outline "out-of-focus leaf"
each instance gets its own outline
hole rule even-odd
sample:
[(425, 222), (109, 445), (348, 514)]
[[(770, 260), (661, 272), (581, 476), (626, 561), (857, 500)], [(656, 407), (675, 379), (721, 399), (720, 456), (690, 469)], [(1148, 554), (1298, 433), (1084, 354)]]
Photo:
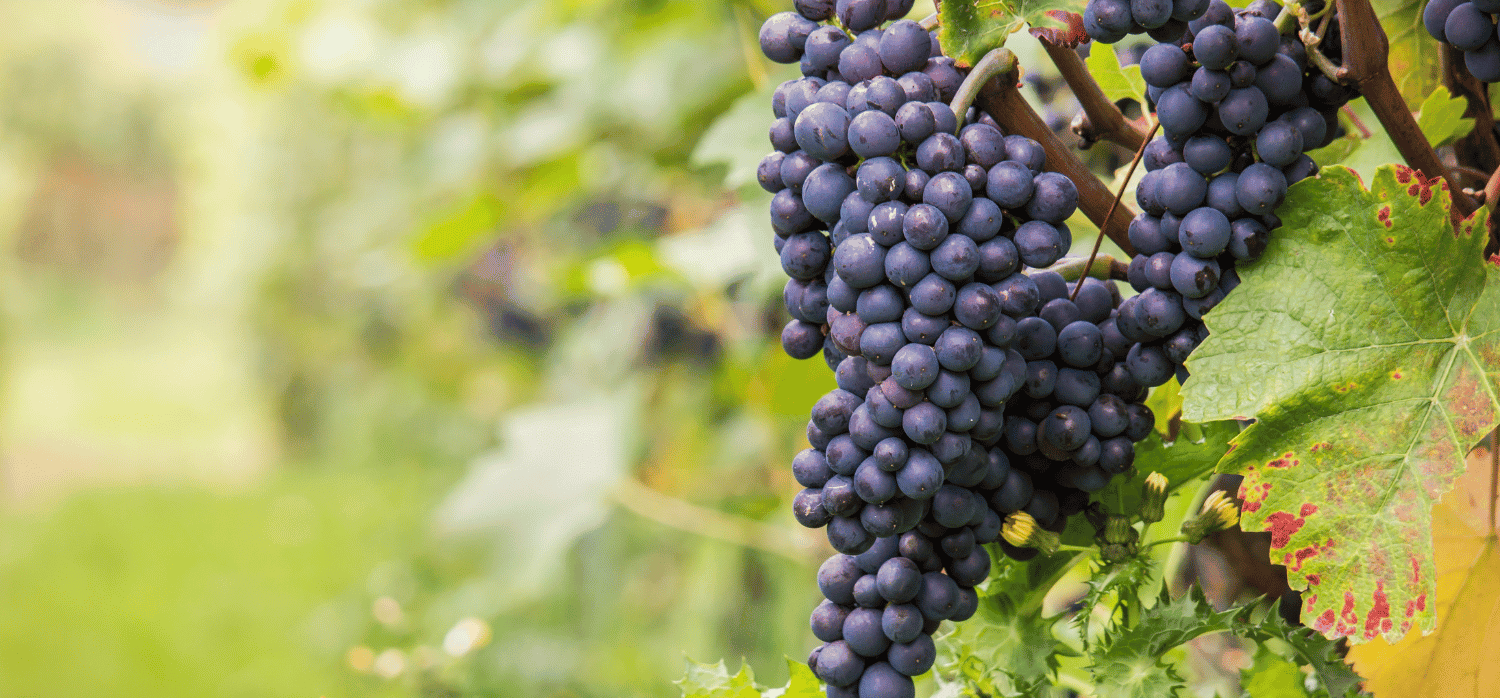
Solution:
[(1086, 61), (1089, 72), (1109, 99), (1113, 101), (1130, 98), (1143, 105), (1147, 103), (1145, 93), (1146, 87), (1138, 64), (1133, 64), (1122, 68), (1117, 55), (1111, 46), (1096, 43)]
[(660, 261), (700, 289), (720, 291), (732, 283), (749, 277), (753, 277), (752, 287), (771, 286), (785, 277), (766, 233), (768, 197), (754, 196), (743, 204), (727, 211), (718, 220), (701, 230), (662, 238), (658, 243)]
[(457, 205), (441, 213), (420, 229), (413, 243), (413, 252), (418, 259), (433, 261), (444, 261), (471, 250), (479, 241), (493, 237), (497, 232), (496, 227), (505, 215), (505, 203), (489, 192), (480, 192)]
[(636, 402), (627, 395), (598, 393), (570, 402), (533, 407), (509, 415), (502, 425), (503, 447), (476, 460), (468, 475), (441, 504), (436, 513), (436, 529), (444, 535), (485, 533), (494, 536), (502, 549), (507, 571), (507, 581), (518, 594), (542, 589), (566, 550), (578, 537), (601, 524), (609, 510), (608, 499), (629, 465)]
[(682, 698), (819, 698), (825, 694), (821, 685), (809, 667), (804, 663), (788, 659), (790, 678), (786, 686), (778, 688), (764, 688), (755, 684), (752, 669), (744, 663), (738, 673), (730, 675), (722, 660), (713, 665), (703, 664), (688, 659), (684, 676), (676, 682), (682, 692)]
[(1135, 467), (1143, 473), (1160, 472), (1168, 479), (1169, 487), (1175, 489), (1210, 472), (1229, 449), (1230, 440), (1240, 432), (1238, 425), (1230, 420), (1201, 425), (1201, 438), (1194, 440), (1184, 433), (1168, 444), (1159, 433), (1154, 433), (1136, 447)]
[(1242, 474), (1243, 528), (1271, 532), (1271, 561), (1287, 565), (1292, 587), (1308, 589), (1307, 625), (1332, 636), (1398, 639), (1411, 629), (1430, 630), (1435, 622), (1430, 508), (1463, 472), (1463, 457), (1473, 443), (1495, 426), (1500, 365), (1500, 268), (1483, 262), (1485, 212), (1464, 221), (1457, 233), (1449, 224), (1450, 197), (1443, 182), (1424, 180), (1410, 168), (1385, 166), (1367, 191), (1351, 171), (1337, 166), (1295, 186), (1282, 209), (1286, 224), (1259, 263), (1244, 270), (1242, 286), (1205, 319), (1213, 334), (1188, 360), (1193, 376), (1185, 390), (1184, 416), (1228, 420), (1254, 414), (1258, 421), (1237, 437), (1218, 470)]
[(1307, 698), (1308, 694), (1305, 688), (1304, 675), (1296, 664), (1261, 647), (1251, 668), (1241, 671), (1241, 685), (1250, 698)]
[(1464, 118), (1463, 114), (1467, 106), (1466, 100), (1453, 96), (1446, 87), (1440, 85), (1423, 101), (1418, 118), (1418, 123), (1424, 135), (1435, 148), (1446, 145), (1463, 136), (1473, 129), (1474, 118)]
[(1392, 645), (1381, 639), (1351, 648), (1349, 657), (1367, 678), (1366, 687), (1376, 695), (1421, 698), (1491, 695), (1500, 683), (1500, 664), (1493, 660), (1500, 648), (1500, 628), (1495, 611), (1500, 608), (1500, 550), (1496, 543), (1497, 526), (1493, 511), (1500, 502), (1489, 497), (1496, 474), (1488, 447), (1473, 450), (1467, 459), (1468, 471), (1433, 510), (1433, 535), (1436, 563), (1436, 596), (1425, 602), (1437, 612), (1437, 632), (1424, 636), (1411, 635)]
[(1154, 431), (1159, 434), (1168, 435), (1169, 422), (1181, 412), (1182, 403), (1181, 390), (1181, 384), (1174, 379), (1151, 390), (1146, 401), (1146, 406), (1151, 409), (1154, 417)]
[(734, 190), (748, 185), (757, 185), (756, 175), (759, 162), (772, 150), (768, 138), (768, 130), (772, 117), (769, 108), (770, 92), (758, 91), (747, 94), (735, 101), (731, 107), (716, 119), (700, 139), (691, 156), (692, 164), (702, 167), (721, 165), (727, 166), (724, 184)]
[(1416, 105), (1440, 82), (1439, 45), (1426, 31), (1421, 19), (1425, 0), (1373, 0), (1372, 5), (1387, 35), (1389, 43), (1389, 66), (1393, 77), (1408, 105)]

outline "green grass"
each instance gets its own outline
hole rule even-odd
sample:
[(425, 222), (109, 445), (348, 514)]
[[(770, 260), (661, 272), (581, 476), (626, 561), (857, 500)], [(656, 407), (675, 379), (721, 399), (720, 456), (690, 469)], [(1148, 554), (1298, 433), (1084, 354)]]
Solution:
[(366, 579), (382, 561), (408, 555), (424, 543), (426, 515), (447, 481), (433, 474), (376, 470), (320, 474), (290, 474), (248, 492), (226, 493), (197, 488), (103, 490), (80, 494), (48, 512), (10, 513), (0, 519), (0, 695), (25, 697), (178, 696), (337, 696), (378, 694), (380, 684), (347, 670), (343, 655), (371, 622)]

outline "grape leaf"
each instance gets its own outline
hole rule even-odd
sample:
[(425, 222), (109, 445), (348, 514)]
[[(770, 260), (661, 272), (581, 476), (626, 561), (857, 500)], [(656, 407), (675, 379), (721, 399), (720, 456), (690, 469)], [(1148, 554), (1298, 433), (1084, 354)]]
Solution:
[(1143, 105), (1147, 103), (1145, 94), (1146, 88), (1139, 64), (1133, 64), (1122, 68), (1113, 47), (1102, 44), (1095, 44), (1085, 62), (1089, 73), (1095, 80), (1106, 96), (1112, 101), (1129, 98)]
[(1419, 127), (1424, 135), (1435, 148), (1447, 145), (1470, 132), (1473, 128), (1474, 119), (1463, 117), (1468, 101), (1453, 96), (1445, 86), (1438, 86), (1422, 103), (1418, 120)]
[(1440, 46), (1426, 31), (1422, 21), (1422, 11), (1426, 0), (1372, 0), (1372, 6), (1387, 34), (1389, 45), (1389, 63), (1391, 74), (1407, 103), (1415, 105), (1440, 82)]
[(1368, 678), (1366, 688), (1377, 695), (1416, 698), (1489, 695), (1500, 682), (1500, 664), (1492, 660), (1500, 646), (1500, 626), (1495, 615), (1500, 606), (1500, 553), (1496, 541), (1495, 500), (1488, 496), (1497, 473), (1488, 447), (1470, 453), (1467, 470), (1454, 492), (1433, 509), (1433, 522), (1437, 575), (1437, 593), (1433, 601), (1438, 618), (1438, 631), (1428, 636), (1410, 636), (1392, 645), (1379, 640), (1352, 648), (1348, 656)]
[(951, 56), (961, 67), (971, 66), (990, 50), (1003, 46), (1008, 36), (1029, 24), (1036, 26), (1055, 26), (1060, 23), (1046, 14), (1051, 11), (1082, 12), (1084, 3), (1080, 0), (948, 0), (939, 4), (939, 39), (945, 55)]
[(1329, 167), (1318, 178), (1297, 183), (1278, 212), (1283, 219), (1261, 262), (1242, 271), (1243, 284), (1205, 319), (1212, 334), (1188, 361), (1193, 375), (1184, 388), (1184, 417), (1197, 421), (1256, 417), (1258, 421), (1234, 439), (1218, 470), (1242, 475), (1243, 529), (1272, 532), (1271, 562), (1287, 565), (1291, 587), (1307, 590), (1308, 624), (1331, 637), (1398, 639), (1413, 627), (1430, 632), (1434, 623), (1430, 509), (1463, 470), (1463, 455), (1497, 420), (1496, 384), (1500, 365), (1500, 267), (1484, 263), (1485, 213), (1465, 220), (1456, 234), (1449, 223), (1449, 194), (1443, 182), (1426, 180), (1413, 170), (1397, 165), (1379, 168), (1369, 191), (1347, 167)]
[(682, 698), (822, 698), (824, 692), (818, 680), (805, 663), (787, 659), (790, 676), (787, 686), (779, 688), (764, 688), (755, 684), (751, 668), (743, 663), (738, 673), (730, 676), (722, 660), (715, 664), (711, 665), (688, 660), (684, 676), (676, 682), (682, 693)]

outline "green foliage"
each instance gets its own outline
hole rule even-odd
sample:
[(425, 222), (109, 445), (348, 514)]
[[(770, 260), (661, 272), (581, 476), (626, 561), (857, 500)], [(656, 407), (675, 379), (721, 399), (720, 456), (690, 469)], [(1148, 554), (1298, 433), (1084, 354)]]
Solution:
[(1199, 420), (1258, 418), (1258, 422), (1236, 437), (1219, 470), (1243, 474), (1244, 528), (1271, 531), (1272, 561), (1287, 565), (1295, 587), (1308, 589), (1309, 624), (1332, 636), (1398, 639), (1411, 628), (1432, 629), (1434, 576), (1429, 509), (1462, 471), (1467, 449), (1496, 424), (1496, 366), (1500, 366), (1500, 272), (1482, 261), (1484, 214), (1463, 223), (1456, 235), (1448, 223), (1448, 191), (1407, 168), (1383, 167), (1368, 191), (1347, 168), (1327, 168), (1319, 179), (1297, 184), (1284, 206), (1285, 222), (1261, 263), (1244, 271), (1245, 284), (1206, 320), (1212, 334), (1189, 361), (1195, 376), (1185, 388), (1184, 416)]
[(1474, 119), (1463, 117), (1468, 103), (1464, 100), (1453, 96), (1445, 86), (1439, 86), (1422, 102), (1418, 119), (1418, 124), (1423, 134), (1435, 148), (1447, 145), (1467, 134), (1473, 129)]
[(1127, 98), (1136, 100), (1140, 104), (1147, 104), (1146, 93), (1146, 85), (1142, 76), (1139, 64), (1134, 63), (1122, 68), (1115, 50), (1111, 46), (1096, 44), (1085, 61), (1090, 74), (1111, 101), (1116, 101)]
[(1057, 21), (1048, 17), (1047, 13), (1058, 10), (1082, 13), (1084, 3), (1077, 0), (950, 0), (939, 5), (939, 38), (945, 54), (951, 56), (961, 66), (971, 66), (991, 50), (1003, 46), (1011, 34), (1027, 26), (1057, 26)]
[(1425, 0), (1372, 0), (1371, 4), (1386, 33), (1389, 44), (1389, 63), (1392, 76), (1408, 104), (1416, 105), (1431, 91), (1440, 85), (1440, 45), (1427, 33), (1422, 21), (1422, 11), (1426, 4)]
[(722, 660), (713, 666), (688, 660), (685, 675), (675, 683), (681, 688), (682, 698), (820, 698), (824, 694), (818, 681), (806, 664), (788, 659), (787, 663), (791, 677), (785, 687), (766, 689), (755, 684), (751, 668), (743, 663), (739, 672), (730, 676)]

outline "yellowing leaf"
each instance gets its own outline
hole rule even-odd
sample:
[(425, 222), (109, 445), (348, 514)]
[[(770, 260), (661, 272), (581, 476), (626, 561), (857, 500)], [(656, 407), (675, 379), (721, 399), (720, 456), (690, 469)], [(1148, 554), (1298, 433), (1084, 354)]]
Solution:
[(1456, 488), (1433, 509), (1437, 591), (1431, 602), (1438, 618), (1436, 633), (1424, 636), (1411, 635), (1393, 645), (1380, 640), (1351, 648), (1348, 656), (1367, 679), (1364, 687), (1378, 698), (1434, 698), (1495, 696), (1500, 690), (1500, 594), (1500, 549), (1495, 538), (1497, 532), (1493, 484), (1496, 474), (1488, 447), (1474, 450), (1468, 457), (1468, 473), (1459, 479)]

